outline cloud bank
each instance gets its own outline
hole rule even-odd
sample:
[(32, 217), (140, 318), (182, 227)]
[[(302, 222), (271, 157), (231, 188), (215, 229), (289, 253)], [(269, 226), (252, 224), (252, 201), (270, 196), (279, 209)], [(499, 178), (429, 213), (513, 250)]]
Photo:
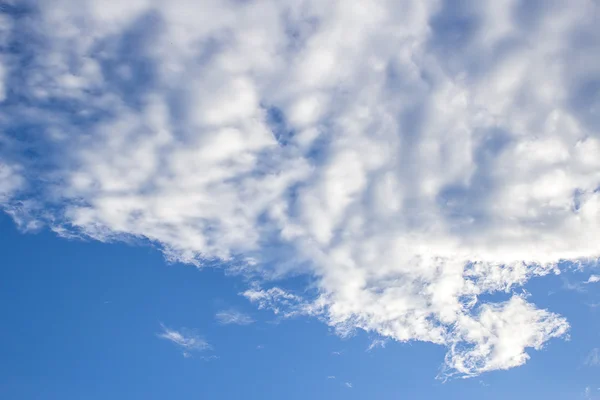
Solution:
[[(249, 289), (245, 295), (259, 304), (285, 313), (317, 316), (343, 334), (359, 328), (399, 341), (421, 340), (448, 347), (443, 374), (466, 376), (522, 365), (529, 357), (528, 348), (540, 349), (549, 339), (566, 335), (569, 325), (563, 317), (537, 307), (516, 290), (532, 277), (558, 272), (558, 262), (596, 260), (600, 252), (596, 238), (600, 236), (600, 32), (597, 28), (598, 3), (590, 0), (557, 1), (345, 0), (162, 1), (34, 0), (5, 3), (0, 20), (0, 99), (0, 203), (24, 229), (46, 225), (59, 234), (103, 240), (145, 239), (159, 245), (168, 259), (202, 266), (216, 261), (266, 282), (298, 274), (309, 277), (315, 295), (305, 299), (278, 287)], [(484, 294), (506, 293), (504, 301), (486, 301)]]

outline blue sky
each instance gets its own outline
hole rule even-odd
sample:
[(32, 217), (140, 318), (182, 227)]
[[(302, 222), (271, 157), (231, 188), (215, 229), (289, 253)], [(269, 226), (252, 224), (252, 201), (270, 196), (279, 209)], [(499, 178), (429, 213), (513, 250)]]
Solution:
[(598, 1), (450, 0), (301, 0), (203, 1), (8, 0), (0, 2), (0, 123), (1, 307), (6, 320), (0, 334), (0, 396), (11, 398), (167, 397), (172, 398), (440, 398), (600, 398), (599, 288), (600, 184), (600, 38)]
[[(9, 218), (2, 216), (4, 259), (1, 275), (0, 305), (4, 321), (0, 336), (0, 393), (4, 398), (33, 399), (126, 399), (195, 398), (228, 399), (232, 398), (289, 399), (322, 398), (357, 399), (369, 396), (384, 399), (412, 398), (493, 399), (542, 397), (549, 399), (584, 398), (585, 389), (597, 383), (597, 369), (584, 364), (591, 346), (598, 342), (599, 312), (581, 305), (593, 299), (593, 294), (564, 290), (547, 297), (548, 288), (561, 286), (560, 280), (550, 279), (530, 288), (541, 306), (554, 307), (568, 317), (574, 327), (571, 341), (554, 343), (522, 367), (465, 380), (452, 380), (445, 383), (435, 379), (445, 352), (435, 345), (419, 343), (403, 344), (388, 342), (385, 347), (366, 351), (374, 338), (364, 333), (342, 340), (320, 322), (303, 317), (279, 322), (269, 311), (257, 311), (237, 293), (245, 286), (242, 281), (223, 276), (222, 270), (209, 269), (201, 271), (185, 265), (166, 265), (161, 255), (152, 248), (63, 240), (47, 232), (26, 236), (18, 232)], [(213, 348), (185, 358), (178, 346), (156, 336), (162, 332), (161, 323), (173, 329), (194, 328)], [(232, 308), (248, 313), (257, 321), (248, 326), (220, 325), (214, 317), (218, 311)]]

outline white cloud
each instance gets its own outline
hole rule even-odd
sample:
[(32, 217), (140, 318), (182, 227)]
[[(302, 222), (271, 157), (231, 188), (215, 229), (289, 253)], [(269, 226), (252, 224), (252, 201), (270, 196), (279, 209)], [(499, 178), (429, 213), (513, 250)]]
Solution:
[(600, 276), (598, 275), (591, 275), (586, 283), (595, 283), (600, 282)]
[(344, 384), (347, 388), (351, 388), (353, 387), (352, 383), (348, 382), (345, 382)]
[(457, 372), (466, 375), (501, 369), (506, 369), (523, 364), (530, 357), (523, 349), (530, 347), (540, 349), (549, 337), (563, 336), (569, 326), (561, 318), (544, 310), (540, 310), (525, 301), (522, 297), (514, 296), (507, 302), (498, 305), (488, 304), (482, 306), (479, 314), (474, 318), (469, 317), (458, 324), (460, 332), (457, 336), (464, 338), (462, 342), (452, 345), (451, 350), (447, 356), (447, 365), (451, 365)]
[(220, 324), (226, 325), (230, 324), (243, 325), (248, 325), (254, 323), (254, 319), (250, 316), (239, 311), (232, 309), (227, 310), (223, 310), (218, 312), (215, 317)]
[(171, 329), (161, 324), (162, 331), (156, 335), (160, 338), (168, 340), (180, 347), (183, 351), (183, 356), (187, 358), (192, 357), (191, 352), (198, 352), (211, 349), (211, 346), (200, 336), (194, 332), (186, 329), (178, 330)]
[[(4, 41), (28, 31), (36, 40), (27, 41), (27, 65), (17, 53), (2, 56), (6, 105), (0, 112), (0, 144), (10, 140), (19, 145), (0, 148), (0, 164), (21, 167), (0, 170), (2, 206), (17, 219), (37, 218), (64, 236), (80, 235), (106, 241), (135, 237), (159, 243), (168, 259), (202, 266), (219, 260), (264, 282), (303, 273), (311, 278), (310, 295), (293, 294), (280, 287), (250, 289), (243, 294), (260, 306), (287, 316), (303, 314), (318, 317), (344, 335), (360, 328), (397, 341), (427, 341), (448, 347), (445, 371), (465, 376), (522, 365), (529, 357), (528, 348), (541, 348), (548, 340), (567, 334), (567, 320), (513, 293), (533, 277), (558, 272), (559, 260), (585, 261), (599, 258), (596, 239), (600, 234), (600, 152), (598, 98), (600, 34), (593, 17), (596, 5), (586, 0), (534, 4), (525, 12), (520, 1), (469, 1), (460, 6), (444, 1), (282, 1), (268, 0), (248, 2), (142, 0), (122, 2), (58, 0), (38, 3), (31, 16), (2, 24)], [(31, 188), (26, 199), (44, 212), (31, 213), (27, 207), (18, 207), (12, 193), (22, 186)], [(493, 304), (482, 299), (489, 293), (505, 293), (505, 300)], [(30, 138), (14, 134), (31, 132)]]
[(23, 179), (18, 171), (18, 167), (4, 163), (0, 159), (0, 205), (6, 204), (17, 191), (22, 187), (23, 183)]
[(379, 347), (381, 348), (385, 348), (387, 341), (384, 339), (374, 339), (369, 345), (366, 351), (371, 351)]
[(299, 315), (318, 315), (320, 311), (317, 304), (308, 302), (302, 297), (284, 290), (278, 287), (273, 287), (267, 290), (256, 288), (252, 288), (240, 293), (250, 301), (257, 304), (259, 309), (270, 309), (276, 314), (280, 314), (285, 317), (291, 317)]

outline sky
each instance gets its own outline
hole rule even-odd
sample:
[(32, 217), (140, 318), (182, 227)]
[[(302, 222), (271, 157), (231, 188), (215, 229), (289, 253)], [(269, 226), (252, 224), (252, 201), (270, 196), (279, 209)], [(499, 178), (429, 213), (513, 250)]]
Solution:
[(107, 0), (0, 1), (0, 312), (0, 397), (21, 399), (168, 398), (301, 398), (464, 399), (495, 398), (600, 399), (600, 246), (600, 38), (599, 1), (317, 0), (137, 0), (128, 2)]

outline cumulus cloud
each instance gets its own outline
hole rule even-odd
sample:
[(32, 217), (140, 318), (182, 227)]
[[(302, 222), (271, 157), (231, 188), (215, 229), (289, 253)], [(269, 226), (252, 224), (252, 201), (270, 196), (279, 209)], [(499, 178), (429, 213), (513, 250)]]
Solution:
[[(276, 1), (171, 1), (31, 0), (4, 7), (0, 27), (3, 107), (0, 113), (0, 204), (17, 220), (40, 220), (61, 235), (89, 237), (104, 241), (140, 238), (159, 244), (167, 259), (201, 266), (217, 262), (262, 281), (244, 293), (247, 298), (284, 316), (312, 315), (345, 334), (361, 328), (396, 341), (429, 341), (449, 348), (443, 373), (467, 376), (524, 364), (530, 348), (539, 349), (550, 339), (566, 335), (569, 325), (563, 317), (538, 307), (515, 291), (533, 277), (559, 272), (557, 262), (596, 260), (600, 254), (596, 239), (600, 234), (600, 95), (600, 32), (596, 26), (597, 3), (584, 0), (565, 2), (412, 0)], [(293, 293), (268, 281), (298, 275), (310, 277), (309, 292)], [(488, 293), (505, 294), (497, 303), (485, 300)]]
[(199, 352), (211, 349), (211, 346), (200, 336), (193, 331), (184, 328), (180, 330), (171, 329), (162, 324), (161, 325), (162, 331), (156, 335), (160, 338), (167, 340), (175, 344), (183, 350), (183, 356), (187, 358), (191, 356), (191, 352)]
[(253, 318), (250, 316), (234, 309), (230, 309), (228, 310), (223, 310), (218, 312), (215, 317), (220, 324), (227, 325), (231, 324), (242, 325), (249, 325), (255, 322)]
[(600, 282), (600, 275), (591, 275), (586, 283), (595, 283)]

